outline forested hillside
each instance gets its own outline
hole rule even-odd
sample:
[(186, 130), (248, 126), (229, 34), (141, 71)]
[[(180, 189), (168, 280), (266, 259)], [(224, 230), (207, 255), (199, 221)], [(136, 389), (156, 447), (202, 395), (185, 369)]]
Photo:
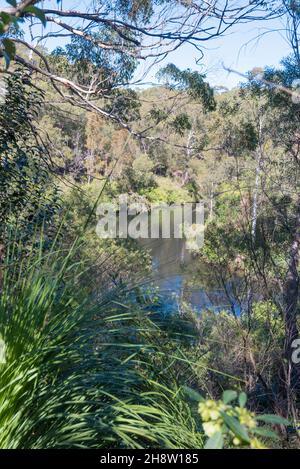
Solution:
[[(300, 99), (299, 90), (300, 70), (299, 41), (300, 7), (296, 1), (211, 2), (139, 1), (91, 2), (90, 8), (65, 7), (64, 2), (10, 1), (0, 5), (1, 71), (0, 130), (0, 448), (163, 448), (167, 449), (214, 448), (299, 448), (300, 402), (299, 271), (300, 229)], [(204, 246), (191, 248), (189, 266), (184, 265), (182, 254), (175, 274), (184, 280), (180, 290), (164, 287), (154, 278), (155, 258), (146, 243), (130, 238), (100, 238), (96, 232), (99, 203), (119, 204), (120, 196), (148, 211), (155, 204), (204, 204)], [(207, 74), (188, 68), (182, 69), (168, 60), (168, 54), (188, 42), (202, 57), (202, 45), (233, 27), (282, 18), (289, 47), (279, 66), (245, 70), (239, 85), (230, 90), (213, 87)], [(152, 85), (134, 79), (140, 62), (162, 63)], [(193, 304), (190, 297), (194, 294), (210, 296), (210, 302)], [(169, 265), (173, 262), (167, 251), (165, 270), (171, 277)]]

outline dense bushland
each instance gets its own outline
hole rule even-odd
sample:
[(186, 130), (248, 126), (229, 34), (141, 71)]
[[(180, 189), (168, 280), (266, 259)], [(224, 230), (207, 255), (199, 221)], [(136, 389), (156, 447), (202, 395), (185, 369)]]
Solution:
[[(295, 2), (253, 2), (237, 9), (233, 23), (251, 19), (258, 6), (269, 17), (290, 13), (293, 19), (292, 54), (283, 60), (279, 68), (249, 71), (246, 83), (230, 91), (212, 89), (203, 74), (168, 64), (157, 74), (158, 85), (138, 91), (127, 86), (136, 71), (141, 35), (151, 36), (151, 19), (160, 5), (168, 8), (170, 2), (117, 2), (105, 2), (105, 12), (123, 20), (114, 22), (93, 14), (90, 25), (82, 31), (56, 21), (71, 34), (71, 42), (50, 52), (27, 44), (20, 24), (35, 17), (45, 24), (54, 20), (29, 2), (10, 2), (11, 10), (0, 14), (1, 58), (4, 63), (0, 115), (0, 448), (230, 448), (299, 447), (300, 377), (299, 364), (293, 358), (295, 340), (299, 339), (299, 292), (300, 208), (299, 191), (300, 108), (296, 85), (300, 75), (298, 36), (299, 10)], [(226, 295), (229, 306), (220, 311), (212, 307), (196, 311), (190, 307), (188, 295), (177, 298), (172, 311), (166, 309), (167, 295), (151, 283), (151, 256), (133, 240), (100, 240), (96, 235), (96, 206), (100, 202), (115, 202), (125, 193), (131, 202), (156, 203), (205, 202), (205, 245), (193, 254), (193, 278), (206, 291), (212, 284)], [(179, 2), (182, 12), (196, 18), (195, 5)], [(209, 20), (221, 20), (216, 35), (220, 34), (224, 17), (217, 9)], [(181, 37), (171, 32), (160, 40), (178, 41)], [(52, 15), (65, 16), (63, 8)]]

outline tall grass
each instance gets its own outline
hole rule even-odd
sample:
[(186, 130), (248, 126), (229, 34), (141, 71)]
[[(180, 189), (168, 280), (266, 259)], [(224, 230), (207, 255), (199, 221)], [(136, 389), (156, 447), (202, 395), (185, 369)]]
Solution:
[(16, 249), (7, 252), (2, 289), (0, 296), (0, 335), (5, 345), (5, 363), (0, 365), (0, 448), (92, 448), (115, 447), (141, 448), (146, 447), (181, 448), (202, 448), (202, 437), (189, 405), (172, 375), (170, 360), (160, 354), (161, 368), (153, 366), (157, 349), (158, 326), (150, 320), (141, 305), (123, 292), (114, 291), (87, 296), (80, 289), (80, 271), (86, 271), (78, 262), (73, 262), (72, 250), (68, 253), (56, 251), (43, 256), (43, 251), (29, 254), (24, 262)]

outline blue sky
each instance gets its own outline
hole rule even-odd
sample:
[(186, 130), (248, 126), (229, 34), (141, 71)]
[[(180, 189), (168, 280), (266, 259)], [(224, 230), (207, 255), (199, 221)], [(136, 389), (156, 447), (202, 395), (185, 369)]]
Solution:
[[(284, 34), (279, 31), (283, 29), (283, 23), (279, 20), (275, 20), (270, 22), (260, 22), (235, 26), (229, 33), (219, 38), (205, 43), (204, 57), (200, 64), (196, 63), (199, 58), (199, 53), (196, 49), (189, 45), (184, 45), (175, 52), (170, 54), (167, 58), (160, 66), (172, 62), (182, 69), (187, 68), (191, 68), (200, 72), (206, 73), (208, 81), (215, 86), (223, 86), (231, 88), (237, 85), (243, 78), (233, 73), (229, 74), (223, 68), (222, 64), (243, 74), (255, 67), (263, 67), (267, 65), (278, 65), (281, 59), (290, 53), (290, 49), (288, 44), (285, 39)], [(64, 7), (84, 10), (86, 6), (90, 3), (89, 0), (64, 0)], [(59, 45), (64, 45), (65, 41), (61, 39), (56, 39), (46, 44), (50, 50)], [(160, 67), (157, 66), (152, 68), (145, 81), (155, 81), (155, 75)], [(140, 78), (147, 64), (143, 63), (138, 69), (135, 78)], [(51, 4), (55, 6), (54, 0), (45, 0), (45, 6)], [(0, 0), (0, 7), (6, 4), (5, 0)], [(268, 33), (271, 29), (276, 32)], [(260, 40), (255, 39), (260, 35)]]
[[(191, 68), (206, 73), (208, 81), (215, 86), (224, 86), (230, 89), (244, 80), (236, 74), (225, 71), (223, 65), (228, 68), (232, 69), (244, 74), (255, 67), (274, 66), (278, 66), (282, 58), (286, 56), (291, 52), (290, 47), (285, 38), (283, 30), (283, 23), (279, 20), (274, 21), (249, 24), (239, 25), (224, 36), (205, 44), (203, 60), (197, 65), (197, 59), (199, 59), (199, 53), (196, 49), (189, 45), (184, 45), (175, 52), (170, 54), (164, 62), (166, 64), (170, 62), (174, 63), (180, 68)], [(158, 67), (152, 69), (148, 79), (154, 80)], [(143, 67), (142, 65), (136, 76), (139, 76)]]

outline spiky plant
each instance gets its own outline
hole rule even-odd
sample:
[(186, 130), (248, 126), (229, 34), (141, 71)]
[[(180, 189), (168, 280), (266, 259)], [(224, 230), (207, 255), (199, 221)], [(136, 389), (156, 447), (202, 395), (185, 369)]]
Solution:
[(160, 329), (147, 316), (141, 305), (117, 291), (84, 299), (80, 292), (80, 279), (78, 263), (72, 263), (72, 255), (55, 251), (43, 256), (42, 251), (22, 261), (17, 252), (7, 253), (3, 284), (0, 299), (0, 337), (5, 348), (2, 358), (0, 381), (0, 448), (76, 448), (127, 447), (131, 448), (152, 447), (185, 448), (202, 446), (202, 438), (187, 401), (183, 398), (175, 379), (170, 379), (167, 387), (161, 370), (153, 368), (153, 355), (157, 353), (155, 338)]

